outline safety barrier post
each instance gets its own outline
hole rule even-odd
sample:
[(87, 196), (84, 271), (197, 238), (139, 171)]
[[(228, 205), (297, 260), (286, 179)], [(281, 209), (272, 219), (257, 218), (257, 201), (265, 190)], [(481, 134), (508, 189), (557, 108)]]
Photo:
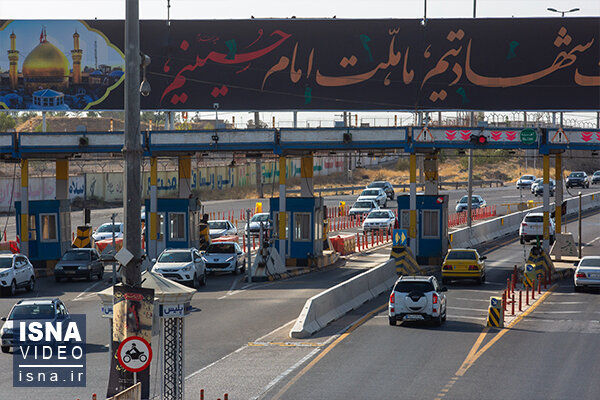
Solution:
[(541, 279), (539, 279), (537, 280), (538, 288), (538, 294), (541, 294)]
[(532, 283), (532, 288), (531, 292), (532, 296), (531, 299), (534, 300), (535, 300), (535, 292), (536, 280), (533, 280)]
[(525, 285), (526, 289), (526, 295), (525, 300), (526, 298), (526, 304), (528, 307), (529, 303), (529, 286), (527, 285)]
[(510, 278), (507, 278), (507, 287), (506, 289), (509, 296), (510, 296), (511, 290)]
[(246, 252), (246, 236), (245, 234), (241, 236), (243, 236), (243, 251), (245, 255)]
[(505, 289), (502, 294), (502, 305), (503, 311), (507, 312), (507, 293)]
[(544, 288), (546, 291), (547, 287), (547, 278), (548, 274), (544, 273)]
[(511, 308), (513, 317), (515, 314), (515, 295), (513, 291), (512, 296), (512, 306)]
[(226, 392), (224, 395), (224, 400), (228, 400), (228, 395)]
[(368, 249), (368, 237), (366, 232), (364, 230), (363, 233), (363, 250), (364, 250)]
[(523, 291), (519, 290), (519, 311), (522, 312), (522, 292)]
[(256, 245), (255, 244), (255, 238), (256, 237), (252, 236), (252, 249), (254, 249)]
[(204, 389), (201, 389), (200, 392), (200, 400), (204, 400)]

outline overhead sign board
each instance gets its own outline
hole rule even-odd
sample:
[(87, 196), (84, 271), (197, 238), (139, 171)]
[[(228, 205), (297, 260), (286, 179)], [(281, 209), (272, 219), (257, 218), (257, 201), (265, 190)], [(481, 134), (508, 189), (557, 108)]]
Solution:
[[(149, 96), (141, 98), (141, 108), (149, 110), (212, 110), (216, 102), (221, 110), (551, 110), (600, 110), (598, 63), (600, 56), (600, 17), (568, 18), (430, 19), (424, 26), (419, 19), (380, 19), (376, 20), (314, 19), (188, 20), (175, 20), (168, 24), (161, 20), (141, 20), (140, 25), (140, 48), (152, 59), (146, 73), (152, 88)], [(124, 108), (124, 20), (0, 20), (0, 108), (19, 110), (83, 110)]]
[(537, 136), (535, 129), (529, 128), (525, 128), (527, 129), (523, 129), (520, 133), (520, 139), (523, 144), (531, 144), (535, 143)]

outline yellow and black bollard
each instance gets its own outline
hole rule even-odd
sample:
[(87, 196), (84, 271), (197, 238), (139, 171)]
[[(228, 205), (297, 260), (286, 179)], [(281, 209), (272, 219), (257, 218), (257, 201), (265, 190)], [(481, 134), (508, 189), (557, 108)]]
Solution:
[(77, 226), (77, 233), (75, 238), (72, 244), (72, 247), (77, 248), (91, 248), (92, 246), (91, 240), (92, 236), (91, 237), (92, 230), (91, 226)]
[(492, 327), (496, 327), (503, 328), (504, 324), (504, 313), (503, 309), (502, 298), (498, 297), (490, 297), (490, 305), (488, 311), (487, 326)]

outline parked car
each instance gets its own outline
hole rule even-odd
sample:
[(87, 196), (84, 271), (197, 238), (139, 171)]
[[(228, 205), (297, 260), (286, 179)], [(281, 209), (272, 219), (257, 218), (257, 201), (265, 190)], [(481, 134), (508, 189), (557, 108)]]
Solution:
[(516, 188), (519, 189), (526, 188), (530, 188), (536, 178), (534, 175), (523, 175), (517, 180), (516, 184)]
[(375, 230), (382, 230), (391, 232), (394, 226), (395, 220), (395, 215), (393, 211), (389, 210), (381, 210), (377, 209), (370, 212), (363, 222), (362, 226), (364, 231), (367, 232)]
[(208, 222), (209, 230), (209, 234), (211, 239), (217, 238), (223, 236), (229, 236), (238, 234), (237, 228), (233, 226), (233, 224), (228, 220), (213, 220)]
[[(481, 196), (477, 195), (473, 195), (471, 200), (472, 204), (472, 209), (475, 209), (484, 207), (488, 204), (486, 202)], [(463, 196), (457, 203), (455, 210), (457, 213), (468, 210), (468, 196)]]
[(446, 320), (447, 312), (447, 301), (444, 292), (448, 289), (439, 285), (437, 279), (433, 276), (401, 276), (396, 282), (390, 295), (388, 309), (389, 325), (395, 325), (399, 322), (406, 321), (432, 321), (439, 326)]
[(543, 178), (536, 178), (530, 187), (530, 190), (533, 195), (534, 193), (536, 188), (539, 184), (543, 182)]
[(35, 273), (32, 265), (26, 256), (21, 254), (15, 254), (7, 253), (5, 254), (0, 254), (0, 287), (3, 295), (15, 295), (18, 288), (24, 288), (28, 291), (33, 291), (35, 287)]
[(485, 263), (486, 256), (480, 256), (476, 250), (472, 249), (450, 249), (445, 258), (442, 265), (442, 284), (447, 284), (450, 280), (463, 279), (475, 279), (480, 284), (484, 282), (486, 274)]
[(567, 177), (566, 184), (566, 188), (571, 188), (576, 186), (584, 188), (589, 188), (590, 184), (590, 180), (588, 176), (585, 172), (581, 171), (574, 171)]
[(600, 256), (585, 256), (577, 263), (575, 263), (576, 269), (574, 275), (574, 291), (579, 292), (586, 288), (591, 287), (600, 288)]
[(594, 184), (600, 183), (600, 170), (594, 172), (591, 178), (591, 183)]
[(206, 285), (207, 277), (205, 263), (201, 255), (197, 249), (193, 248), (185, 249), (167, 249), (162, 252), (157, 259), (151, 260), (155, 263), (152, 268), (152, 272), (159, 274), (166, 278), (173, 280), (180, 283), (183, 283), (195, 288)]
[(371, 200), (375, 201), (378, 205), (382, 207), (386, 207), (387, 203), (387, 196), (383, 189), (379, 188), (374, 188), (372, 189), (364, 189), (361, 193), (357, 200), (358, 201), (367, 200)]
[(392, 184), (386, 181), (375, 181), (366, 186), (367, 189), (378, 188), (379, 188), (383, 189), (387, 196), (388, 200), (393, 200), (395, 196), (395, 192), (393, 187)]
[(92, 233), (92, 237), (94, 241), (98, 241), (108, 239), (112, 239), (113, 235), (113, 230), (115, 234), (115, 238), (119, 238), (123, 237), (124, 228), (124, 224), (117, 221), (114, 225), (111, 223), (105, 223), (99, 226), (97, 230)]
[(5, 322), (0, 330), (1, 344), (1, 349), (3, 353), (8, 353), (11, 347), (16, 345), (15, 337), (18, 337), (18, 326), (14, 326), (14, 321), (28, 320), (45, 321), (55, 322), (69, 320), (70, 318), (69, 312), (63, 302), (58, 298), (35, 298), (33, 299), (27, 299), (19, 300), (12, 308), (8, 316), (0, 319)]
[[(526, 242), (537, 239), (543, 240), (543, 213), (529, 213), (525, 216), (520, 225), (519, 230), (520, 243), (523, 244)], [(555, 224), (554, 219), (550, 217), (549, 220), (549, 236), (550, 244), (554, 244), (555, 234)]]
[(246, 224), (244, 229), (247, 233), (248, 230), (252, 235), (258, 235), (260, 231), (260, 227), (262, 223), (262, 225), (264, 230), (271, 230), (271, 221), (269, 218), (269, 213), (257, 213), (250, 219), (249, 224)]
[[(535, 188), (533, 191), (534, 196), (543, 196), (544, 190), (544, 188), (543, 181), (535, 186)], [(549, 179), (549, 194), (552, 198), (553, 197), (555, 193), (556, 183), (553, 179)]]
[(245, 272), (246, 262), (242, 250), (237, 242), (220, 242), (218, 243), (214, 243), (209, 246), (208, 247), (203, 255), (203, 259), (206, 265), (207, 271), (210, 273), (214, 273), (219, 271), (224, 272), (230, 272), (234, 275)]
[(352, 206), (349, 211), (349, 216), (355, 216), (367, 214), (373, 210), (379, 210), (379, 205), (373, 200), (362, 200), (360, 201), (356, 201)]
[(63, 278), (85, 278), (89, 281), (93, 276), (97, 276), (100, 281), (102, 279), (104, 271), (104, 266), (96, 249), (92, 248), (73, 248), (64, 253), (54, 269), (54, 274), (56, 282), (60, 282)]

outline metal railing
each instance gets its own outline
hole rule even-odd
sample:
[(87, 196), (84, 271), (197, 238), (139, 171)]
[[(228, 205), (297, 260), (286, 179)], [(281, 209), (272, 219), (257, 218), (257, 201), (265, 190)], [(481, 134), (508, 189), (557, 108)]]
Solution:
[[(336, 195), (343, 193), (351, 192), (351, 194), (355, 194), (355, 191), (362, 191), (366, 186), (342, 186), (344, 187), (314, 188), (315, 193), (333, 193)], [(473, 180), (471, 185), (481, 187), (487, 186), (491, 187), (495, 185), (497, 187), (504, 186), (504, 181), (498, 180)], [(438, 185), (439, 190), (443, 190), (445, 188), (453, 188), (457, 189), (460, 187), (468, 187), (468, 181), (457, 181), (455, 182), (439, 182)], [(392, 186), (396, 189), (401, 189), (404, 193), (410, 189), (410, 184), (397, 184)], [(289, 189), (285, 192), (294, 194), (301, 193), (301, 190), (297, 189)], [(424, 183), (416, 183), (417, 188), (424, 188)]]

